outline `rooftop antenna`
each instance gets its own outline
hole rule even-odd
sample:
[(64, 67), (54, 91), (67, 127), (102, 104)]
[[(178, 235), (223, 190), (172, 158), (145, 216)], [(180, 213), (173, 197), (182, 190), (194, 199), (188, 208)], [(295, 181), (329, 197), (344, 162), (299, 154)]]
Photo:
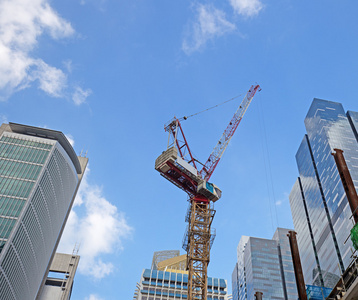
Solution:
[(76, 240), (73, 250), (72, 255), (75, 256), (73, 255), (78, 255), (78, 254), (80, 247), (80, 242), (79, 244)]

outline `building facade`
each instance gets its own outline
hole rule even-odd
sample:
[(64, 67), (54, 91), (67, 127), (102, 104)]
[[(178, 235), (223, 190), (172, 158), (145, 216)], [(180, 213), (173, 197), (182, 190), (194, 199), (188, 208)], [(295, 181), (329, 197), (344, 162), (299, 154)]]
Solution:
[(77, 157), (72, 147), (62, 132), (18, 124), (10, 123), (1, 125), (0, 130), (0, 288), (0, 299), (35, 299), (46, 278), (49, 269), (71, 208), (88, 160), (82, 157)]
[(235, 267), (232, 273), (232, 299), (239, 299), (239, 286), (238, 269), (238, 263), (236, 263)]
[[(176, 257), (175, 255), (176, 251), (163, 251), (154, 253), (153, 262), (157, 262), (159, 257), (171, 257), (165, 260), (162, 260), (157, 264), (158, 268), (155, 267), (151, 269), (144, 269), (142, 273), (140, 281), (137, 285), (137, 289), (134, 296), (134, 299), (139, 300), (164, 300), (187, 299), (188, 283), (188, 273), (186, 270), (186, 255), (179, 255), (179, 250)], [(227, 281), (223, 279), (208, 277), (207, 290), (207, 300), (228, 300), (227, 289)]]
[[(277, 228), (272, 240), (253, 237), (242, 237), (238, 246), (238, 261), (233, 272), (237, 269), (237, 274), (233, 274), (232, 278), (237, 280), (232, 282), (233, 290), (232, 294), (234, 300), (255, 300), (254, 296), (256, 292), (263, 292), (263, 299), (292, 300), (297, 300), (298, 297), (294, 272), (290, 248), (289, 241), (287, 236), (289, 229)], [(239, 293), (234, 292), (236, 287)]]
[(71, 296), (74, 280), (75, 275), (78, 265), (80, 258), (80, 256), (74, 254), (70, 254), (56, 253), (53, 259), (45, 282), (38, 295), (37, 300), (69, 300)]
[(289, 196), (291, 209), (301, 258), (303, 271), (306, 284), (333, 288), (340, 276), (349, 265), (352, 259), (352, 243), (349, 238), (351, 229), (353, 225), (350, 208), (332, 153), (336, 147), (342, 150), (356, 189), (358, 185), (358, 137), (357, 133), (358, 113), (348, 111), (346, 114), (341, 104), (334, 102), (318, 99), (314, 99), (305, 119), (306, 134), (301, 143), (296, 155), (299, 176), (296, 181)]

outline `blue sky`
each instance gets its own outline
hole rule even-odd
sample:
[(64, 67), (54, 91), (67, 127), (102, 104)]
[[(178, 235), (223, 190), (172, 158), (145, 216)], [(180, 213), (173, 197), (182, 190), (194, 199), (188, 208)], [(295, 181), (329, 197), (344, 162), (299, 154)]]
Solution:
[[(16, 122), (36, 126), (44, 126), (64, 132), (74, 144), (77, 153), (88, 151), (89, 167), (62, 241), (61, 250), (71, 252), (76, 242), (80, 244), (81, 263), (76, 277), (72, 300), (131, 299), (143, 268), (150, 268), (153, 251), (180, 249), (185, 227), (184, 217), (187, 207), (186, 194), (161, 177), (154, 169), (154, 160), (166, 148), (167, 138), (162, 126), (175, 115), (179, 117), (192, 114), (246, 92), (251, 84), (259, 83), (263, 89), (255, 97), (211, 180), (223, 190), (223, 196), (215, 205), (217, 212), (213, 225), (218, 233), (212, 249), (208, 275), (228, 279), (231, 288), (231, 275), (236, 259), (236, 247), (242, 235), (271, 238), (277, 226), (292, 227), (288, 196), (297, 176), (295, 154), (305, 132), (303, 120), (314, 97), (341, 102), (346, 110), (358, 111), (357, 71), (358, 67), (357, 18), (358, 2), (351, 0), (338, 1), (328, 0), (307, 1), (275, 0), (176, 1), (50, 0), (0, 0), (0, 119), (4, 122)], [(200, 161), (206, 160), (239, 104), (241, 99), (187, 120), (182, 124), (190, 147)]]

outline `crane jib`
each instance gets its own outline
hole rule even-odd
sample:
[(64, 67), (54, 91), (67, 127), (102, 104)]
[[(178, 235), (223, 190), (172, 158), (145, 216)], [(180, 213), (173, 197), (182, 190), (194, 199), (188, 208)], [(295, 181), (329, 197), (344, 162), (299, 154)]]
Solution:
[(261, 87), (257, 85), (251, 87), (247, 93), (239, 107), (235, 113), (217, 144), (213, 150), (205, 164), (200, 172), (201, 175), (204, 180), (209, 180), (225, 150), (235, 132), (245, 113), (251, 101), (257, 90)]

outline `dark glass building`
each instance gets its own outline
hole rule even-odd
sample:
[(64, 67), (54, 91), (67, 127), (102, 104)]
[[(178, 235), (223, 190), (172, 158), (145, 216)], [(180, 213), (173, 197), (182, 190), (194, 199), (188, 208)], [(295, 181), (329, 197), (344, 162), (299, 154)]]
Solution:
[(305, 119), (306, 134), (301, 143), (296, 155), (299, 176), (295, 183), (289, 196), (294, 225), (297, 236), (305, 282), (309, 284), (328, 287), (332, 288), (351, 261), (351, 253), (352, 244), (349, 238), (351, 229), (353, 225), (350, 209), (332, 153), (335, 148), (342, 149), (356, 189), (358, 185), (358, 148), (357, 137), (358, 113), (348, 111), (346, 114), (341, 104), (334, 102), (318, 99), (314, 99)]

